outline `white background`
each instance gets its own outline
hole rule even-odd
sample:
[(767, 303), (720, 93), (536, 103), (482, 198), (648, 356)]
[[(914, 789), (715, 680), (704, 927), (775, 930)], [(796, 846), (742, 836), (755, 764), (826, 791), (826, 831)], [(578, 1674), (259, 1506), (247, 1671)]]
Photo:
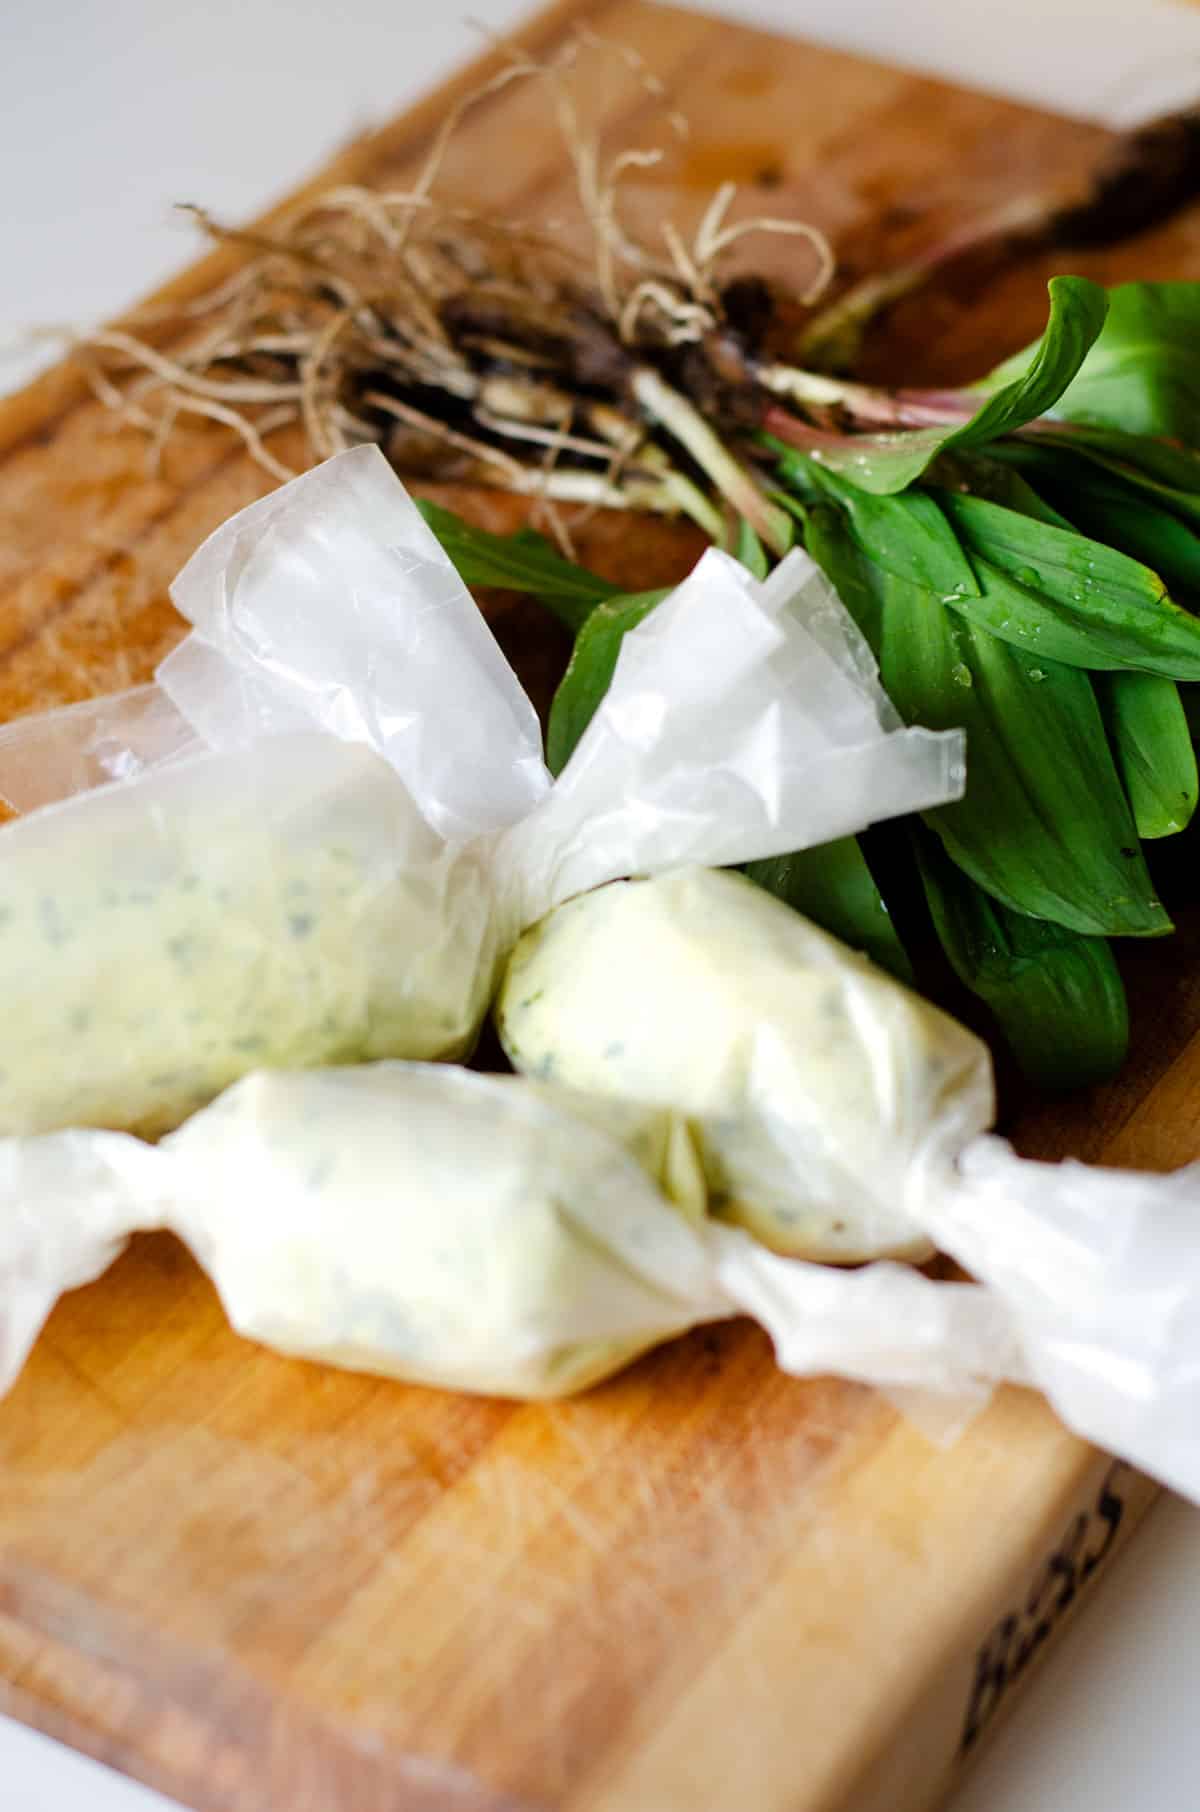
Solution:
[[(86, 322), (119, 310), (192, 257), (195, 240), (170, 216), (171, 203), (196, 199), (227, 218), (250, 215), (286, 192), (356, 129), (389, 116), (478, 47), (462, 16), (500, 28), (527, 10), (518, 0), (203, 0), (0, 0), (0, 337), (36, 322)], [(1056, 1653), (954, 1804), (953, 1812), (1195, 1812), (1200, 1802), (1200, 1738), (1194, 1657), (1200, 1650), (1200, 1514), (1173, 1500), (1162, 1505)], [(1122, 124), (1200, 93), (1200, 9), (1164, 0), (725, 0), (713, 9), (1057, 108)], [(0, 1812), (166, 1812), (168, 1802), (0, 1718)], [(26, 345), (0, 366), (0, 389), (36, 363)]]

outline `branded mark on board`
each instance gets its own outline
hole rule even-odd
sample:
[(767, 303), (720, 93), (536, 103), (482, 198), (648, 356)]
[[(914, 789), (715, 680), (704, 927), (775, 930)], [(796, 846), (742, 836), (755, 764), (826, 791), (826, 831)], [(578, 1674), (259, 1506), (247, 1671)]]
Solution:
[(1111, 1552), (1126, 1509), (1125, 1482), (1131, 1468), (1119, 1460), (1107, 1471), (1092, 1507), (1078, 1512), (1038, 1570), (1023, 1604), (998, 1620), (978, 1650), (959, 1749), (960, 1757), (971, 1749), (1007, 1694), (1046, 1642), (1078, 1596)]

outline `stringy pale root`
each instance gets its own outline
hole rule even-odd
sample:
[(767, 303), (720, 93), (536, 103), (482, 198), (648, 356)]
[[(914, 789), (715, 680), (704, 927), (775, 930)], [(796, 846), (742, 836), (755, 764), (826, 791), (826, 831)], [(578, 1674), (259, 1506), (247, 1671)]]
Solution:
[[(367, 438), (383, 442), (398, 465), (464, 463), (491, 483), (534, 495), (561, 545), (570, 548), (556, 499), (686, 510), (712, 531), (721, 519), (694, 480), (696, 465), (719, 490), (731, 472), (741, 511), (770, 526), (770, 508), (735, 466), (696, 457), (710, 450), (687, 398), (647, 383), (644, 371), (725, 330), (720, 271), (729, 249), (752, 232), (796, 236), (810, 248), (815, 266), (798, 299), (812, 303), (828, 284), (834, 265), (824, 236), (805, 222), (766, 216), (730, 221), (736, 185), (720, 184), (690, 241), (668, 219), (656, 248), (630, 230), (622, 215), (622, 183), (662, 161), (663, 148), (624, 148), (608, 155), (580, 117), (573, 79), (582, 56), (612, 59), (658, 106), (667, 136), (685, 138), (687, 122), (668, 105), (662, 83), (633, 51), (584, 29), (548, 60), (501, 43), (499, 71), (447, 114), (411, 187), (381, 191), (344, 183), (299, 206), (272, 231), (229, 229), (198, 208), (186, 209), (209, 238), (244, 250), (246, 263), (203, 297), (144, 310), (125, 326), (72, 336), (72, 342), (101, 400), (147, 434), (156, 460), (182, 415), (210, 416), (239, 434), (254, 458), (278, 479), (293, 475), (265, 442), (277, 428), (300, 426), (314, 460)], [(578, 252), (559, 221), (498, 220), (449, 203), (437, 191), (445, 160), (465, 116), (483, 100), (519, 82), (542, 86), (572, 169), (580, 219), (591, 246), (590, 269), (580, 280)], [(646, 408), (651, 390), (667, 408)]]

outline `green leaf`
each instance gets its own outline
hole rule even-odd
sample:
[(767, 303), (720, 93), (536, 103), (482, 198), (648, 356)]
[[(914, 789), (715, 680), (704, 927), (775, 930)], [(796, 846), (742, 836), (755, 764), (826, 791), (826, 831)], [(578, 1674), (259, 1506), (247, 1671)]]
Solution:
[(1184, 521), (1117, 474), (1056, 450), (1030, 449), (1041, 468), (1037, 481), (1082, 532), (1118, 548), (1154, 569), (1177, 595), (1200, 595), (1200, 536)]
[(1130, 801), (1139, 836), (1146, 840), (1164, 837), (1183, 831), (1195, 811), (1198, 793), (1197, 761), (1179, 689), (1172, 681), (1148, 674), (1121, 673), (1110, 676), (1101, 684), (1100, 696), (1118, 764)]
[(805, 544), (807, 551), (824, 573), (860, 629), (878, 662), (882, 649), (884, 612), (880, 586), (873, 579), (871, 564), (852, 537), (844, 513), (832, 505), (815, 505), (808, 510), (805, 531)]
[(1055, 601), (1087, 608), (1094, 602), (1139, 618), (1144, 615), (1156, 628), (1160, 623), (1172, 626), (1184, 614), (1164, 607), (1167, 587), (1155, 572), (1115, 550), (1073, 530), (1034, 519), (983, 498), (946, 493), (943, 506), (967, 547), (1029, 585), (1034, 583)]
[(417, 506), (467, 586), (500, 588), (532, 594), (573, 630), (578, 630), (596, 605), (620, 593), (620, 588), (562, 557), (545, 538), (527, 529), (510, 536), (500, 536), (471, 526), (452, 512), (429, 500), (417, 499)]
[(1150, 566), (1162, 576), (1170, 588), (1184, 594), (1200, 595), (1200, 536), (1176, 516), (1142, 498), (1117, 481), (1099, 481), (1074, 494), (1064, 494), (1064, 500), (1084, 532), (1103, 539)]
[(809, 504), (782, 490), (774, 490), (768, 493), (769, 501), (782, 508), (791, 518), (792, 535), (794, 543), (798, 532), (802, 533), (807, 520)]
[(781, 492), (772, 493), (773, 498), (795, 515), (801, 523), (804, 519), (804, 505), (820, 502), (828, 494), (818, 483), (819, 469), (811, 454), (788, 444), (772, 435), (764, 433), (758, 437), (761, 446), (775, 457), (777, 474), (784, 488)]
[(638, 625), (668, 594), (667, 588), (640, 594), (622, 594), (594, 607), (577, 635), (568, 667), (555, 695), (547, 727), (546, 762), (553, 775), (561, 773), (610, 685), (625, 634)]
[(968, 740), (968, 785), (965, 799), (927, 814), (951, 856), (984, 888), (1013, 909), (1096, 935), (1158, 935), (1171, 927), (1151, 885), (1087, 673), (1056, 662), (1037, 660), (969, 624), (927, 594), (907, 594), (888, 599), (881, 670), (885, 687), (905, 720), (937, 728), (963, 726)]
[[(1078, 611), (1058, 604), (1034, 586), (1026, 586), (997, 566), (977, 557), (975, 564), (982, 588), (980, 597), (954, 602), (954, 608), (978, 627), (1028, 654), (1035, 661), (1051, 660), (1085, 671), (1144, 670), (1156, 664), (1153, 656), (1146, 653), (1135, 637), (1107, 624), (1082, 617)], [(1173, 657), (1169, 665), (1172, 673), (1186, 664)]]
[[(938, 462), (935, 482), (943, 488), (980, 497), (1031, 518), (1067, 530), (1073, 529), (1073, 523), (1055, 509), (1052, 505), (1022, 474), (1026, 461), (1011, 461), (1000, 457), (1005, 449), (1022, 445), (1016, 441), (1007, 441), (988, 449), (986, 453), (953, 454)], [(1034, 476), (1040, 478), (1041, 469), (1036, 460), (1030, 465)]]
[(1087, 673), (1057, 662), (1034, 659), (968, 622), (930, 593), (908, 585), (866, 560), (831, 513), (812, 512), (809, 546), (879, 656), (884, 686), (904, 719), (936, 729), (963, 727), (967, 731), (968, 781), (965, 799), (926, 814), (955, 861), (989, 892), (1014, 909), (1096, 935), (1159, 935), (1171, 925), (1155, 896)]
[(1119, 1070), (1128, 1049), (1128, 1010), (1124, 988), (1108, 942), (1012, 911), (993, 899), (950, 862), (933, 838), (922, 836), (917, 850), (925, 893), (939, 939), (959, 979), (991, 1009), (1024, 1074), (1042, 1088), (1075, 1087), (1106, 1080)]
[[(1140, 564), (1072, 532), (1059, 530), (1052, 510), (1050, 522), (1016, 516), (981, 499), (942, 491), (943, 510), (973, 532), (963, 537), (972, 549), (976, 593), (942, 597), (976, 626), (1030, 653), (1036, 664), (1045, 659), (1091, 670), (1121, 669), (1162, 670), (1187, 679), (1200, 659), (1200, 622), (1162, 597), (1162, 582)], [(878, 655), (884, 635), (879, 594), (868, 578), (868, 552), (845, 519), (840, 522), (831, 506), (809, 506), (806, 544)], [(1005, 565), (982, 558), (982, 546)], [(1025, 564), (1026, 552), (1040, 565)]]
[(1200, 364), (1196, 358), (1200, 337), (1200, 282), (1126, 283), (1110, 290), (1108, 315), (1101, 332), (1075, 378), (1055, 401), (1053, 413), (1060, 419), (1178, 440), (1191, 447), (1200, 443)]
[(1046, 462), (1071, 455), (1115, 478), (1185, 521), (1200, 527), (1200, 456), (1136, 435), (1126, 435), (1119, 431), (1062, 424), (1039, 423), (1036, 430), (995, 447), (995, 456), (1028, 467), (1031, 461), (1040, 459), (1042, 472), (1054, 469)]
[(813, 487), (842, 504), (855, 539), (864, 554), (899, 577), (943, 595), (977, 595), (980, 589), (970, 562), (934, 496), (916, 489), (897, 496), (871, 494), (831, 472), (812, 466)]
[(943, 507), (973, 558), (984, 599), (978, 603), (969, 597), (954, 598), (955, 607), (999, 636), (1036, 654), (1093, 669), (1129, 669), (1200, 680), (1200, 621), (1170, 601), (1157, 573), (1116, 549), (1071, 530), (1031, 518), (978, 497), (942, 492)]
[(936, 729), (963, 727), (967, 733), (968, 784), (965, 799), (925, 815), (951, 855), (980, 885), (1016, 911), (1051, 920), (1089, 934), (1159, 935), (1172, 927), (1151, 886), (1088, 674), (1056, 662), (1037, 661), (977, 628), (931, 594), (907, 585), (865, 559), (835, 510), (811, 510), (807, 545), (879, 658), (884, 686), (904, 719)]
[(901, 981), (912, 984), (912, 967), (856, 837), (847, 837), (816, 848), (752, 862), (743, 867), (748, 878), (850, 946), (861, 951)]
[(1009, 361), (974, 388), (990, 392), (990, 400), (951, 441), (956, 447), (985, 445), (1046, 413), (1070, 386), (1103, 333), (1109, 310), (1109, 298), (1101, 287), (1082, 277), (1061, 276), (1049, 280), (1050, 317), (1039, 341), (1019, 357), (1019, 365)]
[(961, 724), (967, 729), (969, 776), (967, 799), (928, 814), (950, 854), (979, 884), (1011, 907), (1095, 935), (1158, 935), (1171, 927), (1154, 893), (1108, 746), (1089, 677), (1060, 663), (1038, 662), (963, 622), (929, 599), (923, 631), (918, 650), (907, 653), (885, 637), (884, 683), (904, 716), (935, 728)]
[(942, 451), (985, 445), (1043, 415), (1072, 382), (1103, 325), (1108, 302), (1102, 289), (1085, 279), (1065, 276), (1050, 280), (1050, 315), (1045, 332), (1032, 354), (1026, 353), (987, 380), (980, 388), (995, 386), (988, 399), (965, 424), (850, 436), (826, 436), (811, 450), (820, 465), (843, 476), (862, 489), (879, 495), (904, 491)]
[(768, 556), (757, 533), (748, 521), (740, 519), (735, 556), (741, 564), (749, 570), (754, 578), (761, 580), (766, 578), (770, 569)]

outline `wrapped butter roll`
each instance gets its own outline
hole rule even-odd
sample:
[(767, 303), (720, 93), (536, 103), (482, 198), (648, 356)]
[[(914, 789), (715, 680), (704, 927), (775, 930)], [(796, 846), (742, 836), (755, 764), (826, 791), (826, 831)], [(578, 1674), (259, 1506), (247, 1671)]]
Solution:
[(1166, 1178), (1024, 1161), (987, 1135), (926, 1169), (923, 1198), (911, 1206), (931, 1235), (975, 1274), (977, 1283), (939, 1282), (895, 1261), (843, 1270), (773, 1253), (745, 1229), (705, 1215), (701, 1174), (687, 1124), (671, 1110), (449, 1067), (388, 1062), (354, 1068), (249, 1075), (154, 1148), (119, 1132), (75, 1131), (0, 1141), (0, 1390), (9, 1385), (61, 1292), (100, 1275), (136, 1229), (170, 1228), (186, 1241), (213, 1280), (238, 1331), (284, 1352), (427, 1384), (524, 1398), (555, 1397), (596, 1383), (642, 1352), (696, 1324), (748, 1312), (770, 1333), (780, 1367), (795, 1374), (836, 1374), (889, 1388), (906, 1407), (960, 1421), (1001, 1378), (1039, 1386), (1070, 1427), (1200, 1499), (1200, 1165)]
[(249, 1075), (154, 1148), (122, 1134), (71, 1132), (0, 1142), (0, 1389), (9, 1384), (61, 1290), (98, 1276), (134, 1229), (172, 1228), (189, 1246), (214, 1281), (235, 1329), (280, 1351), (432, 1385), (525, 1398), (560, 1396), (606, 1377), (643, 1351), (698, 1323), (750, 1310), (773, 1332), (782, 1361), (796, 1372), (832, 1371), (964, 1395), (1018, 1363), (1003, 1321), (982, 1290), (936, 1284), (896, 1265), (848, 1275), (773, 1257), (740, 1232), (707, 1221), (702, 1177), (687, 1130), (677, 1117), (639, 1104), (583, 1097), (516, 1078), (393, 1062), (355, 1068)]
[[(1070, 1427), (1197, 1499), (1200, 1489), (1200, 1163), (1166, 1177), (1024, 1160), (984, 1131), (992, 1115), (991, 1073), (986, 1049), (964, 1029), (737, 876), (697, 872), (613, 887), (560, 908), (521, 940), (497, 1003), (502, 1038), (517, 1067), (564, 1084), (634, 1099), (686, 1117), (698, 1141), (716, 1215), (752, 1227), (776, 1249), (843, 1259), (934, 1246), (957, 1260), (985, 1290), (997, 1316), (978, 1368), (1038, 1385)], [(795, 1272), (734, 1226), (720, 1229), (764, 1268), (757, 1309), (743, 1269), (739, 1298), (771, 1325), (782, 1365), (803, 1321), (775, 1297)], [(901, 1349), (909, 1339), (891, 1265), (871, 1264), (853, 1277), (877, 1280), (880, 1338), (886, 1329)], [(864, 1360), (862, 1323), (850, 1331), (839, 1371)], [(1001, 1356), (1005, 1336), (1015, 1342), (1019, 1363)]]
[(482, 876), (470, 888), (468, 858), (440, 843), (383, 761), (368, 750), (309, 732), (272, 738), (250, 764), (235, 754), (169, 764), (140, 785), (114, 785), (35, 813), (0, 832), (0, 975), (6, 1012), (0, 1036), (0, 1125), (25, 1131), (66, 1123), (126, 1127), (150, 1137), (169, 1129), (253, 1066), (362, 1061), (402, 1049), (416, 1057), (441, 1057), (470, 1047), (489, 992), (479, 953), (488, 947), (488, 912)]
[(459, 1070), (388, 1065), (247, 1078), (163, 1143), (176, 1192), (168, 1218), (211, 1274), (236, 1329), (283, 1351), (450, 1388), (526, 1397), (557, 1395), (584, 1387), (719, 1307), (694, 1228), (705, 1212), (703, 1186), (684, 1130), (654, 1110), (617, 1103), (559, 1103), (513, 1078), (490, 1078)]
[(815, 843), (956, 795), (963, 786), (962, 738), (899, 726), (856, 629), (810, 561), (793, 554), (763, 586), (715, 550), (624, 644), (611, 689), (558, 781), (550, 782), (534, 711), (453, 567), (377, 448), (356, 447), (236, 515), (201, 547), (172, 589), (194, 632), (160, 667), (157, 685), (13, 724), (0, 733), (0, 794), (28, 816), (0, 830), (0, 1136), (89, 1124), (159, 1134), (249, 1069), (382, 1058), (457, 1059), (472, 1047), (502, 960), (523, 928), (574, 894), (630, 872), (657, 872), (685, 862), (733, 862)]
[(882, 1255), (924, 1258), (932, 1251), (920, 1214), (930, 1180), (973, 1136), (990, 1126), (995, 1106), (987, 1047), (955, 1021), (738, 874), (692, 869), (609, 887), (561, 906), (523, 936), (508, 965), (495, 1009), (507, 1056), (521, 1072), (594, 1093), (641, 1100), (686, 1116), (699, 1140), (713, 1211), (778, 1251), (829, 1262), (856, 1262)]

